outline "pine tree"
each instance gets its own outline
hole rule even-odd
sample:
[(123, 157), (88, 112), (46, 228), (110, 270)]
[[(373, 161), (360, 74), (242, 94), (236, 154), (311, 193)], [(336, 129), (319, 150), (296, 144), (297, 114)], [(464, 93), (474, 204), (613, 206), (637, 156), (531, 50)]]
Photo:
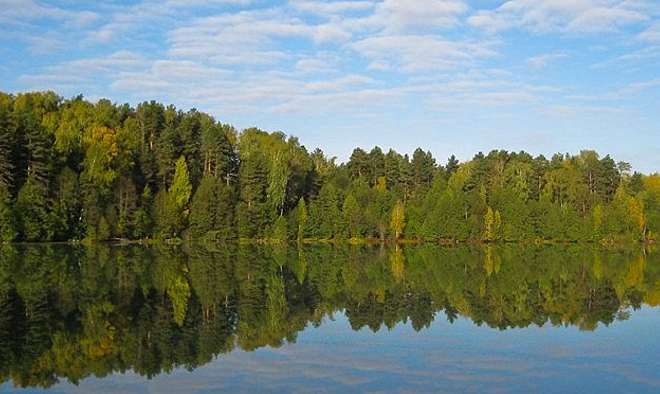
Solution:
[(273, 225), (271, 234), (271, 238), (277, 241), (286, 241), (288, 238), (287, 223), (286, 219), (282, 216), (278, 216)]
[(47, 225), (48, 221), (47, 200), (47, 187), (36, 179), (36, 175), (32, 175), (19, 191), (16, 203), (17, 211), (19, 217), (22, 234), (22, 238), (27, 241), (46, 241)]
[(350, 173), (351, 179), (356, 179), (361, 178), (370, 179), (371, 175), (370, 173), (369, 158), (368, 154), (361, 148), (354, 149), (350, 158), (347, 164), (347, 167)]
[(155, 227), (154, 232), (154, 236), (161, 238), (173, 238), (178, 236), (180, 228), (180, 213), (179, 208), (173, 198), (165, 191), (162, 188), (156, 195), (154, 200), (151, 214)]
[(140, 197), (140, 206), (136, 211), (133, 218), (133, 232), (132, 236), (135, 238), (146, 238), (152, 234), (152, 217), (150, 214), (150, 209), (152, 202), (152, 197), (151, 188), (146, 184)]
[(452, 175), (458, 170), (459, 166), (459, 162), (454, 155), (451, 155), (448, 160), (447, 164), (445, 167), (445, 172), (448, 178)]
[(355, 197), (350, 193), (346, 198), (343, 204), (342, 211), (344, 224), (346, 228), (342, 235), (348, 236), (350, 238), (357, 238), (362, 236), (362, 209)]
[(271, 205), (280, 216), (283, 216), (285, 207), (287, 187), (288, 182), (291, 175), (291, 168), (286, 155), (283, 151), (277, 150), (272, 157), (268, 180), (267, 196)]
[(217, 214), (214, 202), (216, 199), (215, 191), (216, 187), (216, 178), (210, 175), (205, 175), (202, 180), (195, 193), (192, 200), (190, 212), (190, 229), (193, 236), (201, 238), (213, 231), (215, 226), (215, 218)]
[(266, 211), (267, 205), (266, 192), (268, 185), (268, 165), (258, 141), (264, 133), (255, 129), (245, 130), (240, 142), (240, 154), (241, 162), (239, 172), (241, 202), (236, 211), (240, 236), (244, 238), (259, 238), (263, 236), (263, 232), (267, 225), (267, 218)]
[(13, 175), (14, 165), (12, 162), (12, 152), (15, 140), (12, 128), (9, 109), (8, 109), (4, 100), (0, 100), (0, 188), (4, 188), (6, 193), (10, 195), (13, 184), (14, 177)]
[(430, 152), (425, 152), (420, 148), (418, 148), (414, 151), (411, 163), (413, 179), (413, 182), (416, 187), (421, 187), (424, 191), (429, 188), (434, 177), (435, 167), (435, 160)]
[(0, 183), (0, 243), (5, 242), (11, 242), (19, 235), (17, 219), (11, 205), (11, 201), (9, 197), (9, 193), (6, 187), (3, 183)]
[(304, 237), (308, 219), (308, 214), (304, 198), (301, 197), (296, 208), (297, 212), (297, 238), (300, 242)]
[(217, 180), (215, 185), (216, 187), (215, 214), (214, 230), (216, 233), (216, 238), (222, 240), (231, 240), (236, 238), (237, 234), (235, 214), (235, 207), (236, 197), (233, 187)]

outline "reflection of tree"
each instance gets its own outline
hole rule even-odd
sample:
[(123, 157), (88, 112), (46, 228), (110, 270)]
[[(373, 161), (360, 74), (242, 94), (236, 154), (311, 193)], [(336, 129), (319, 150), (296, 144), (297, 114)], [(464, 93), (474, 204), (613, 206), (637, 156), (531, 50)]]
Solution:
[(343, 310), (354, 329), (390, 329), (403, 321), (418, 330), (428, 327), (441, 311), (451, 323), (460, 316), (499, 329), (537, 325), (573, 325), (588, 331), (630, 315), (626, 308), (660, 304), (660, 252), (609, 251), (572, 245), (543, 248), (487, 245), (482, 248), (426, 246), (403, 247), (329, 246), (266, 246), (225, 244), (211, 250), (194, 246), (185, 251), (178, 247), (108, 246), (85, 247), (42, 245), (0, 246), (0, 381), (12, 380), (20, 386), (50, 386), (63, 377), (75, 383), (90, 375), (101, 376), (130, 369), (148, 377), (180, 367), (192, 369), (237, 346), (247, 351), (294, 341), (307, 324), (321, 325), (324, 317)]

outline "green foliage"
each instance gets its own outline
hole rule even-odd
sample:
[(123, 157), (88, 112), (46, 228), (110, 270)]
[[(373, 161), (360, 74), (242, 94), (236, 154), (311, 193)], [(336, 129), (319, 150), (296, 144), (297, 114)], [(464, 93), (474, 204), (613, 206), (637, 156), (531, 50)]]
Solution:
[[(12, 124), (10, 116), (11, 114), (6, 101), (0, 99), (0, 188), (3, 189), (3, 193), (9, 194), (14, 178), (13, 174), (14, 164), (12, 161), (12, 157), (15, 141), (14, 128)], [(3, 196), (6, 198), (9, 196)]]
[(47, 187), (43, 184), (33, 174), (19, 191), (16, 203), (17, 211), (22, 232), (22, 239), (28, 241), (37, 241), (46, 239), (48, 218), (47, 207)]
[(169, 191), (170, 196), (180, 210), (183, 217), (187, 217), (188, 213), (186, 209), (192, 193), (192, 186), (190, 182), (190, 177), (185, 157), (181, 156), (176, 163), (174, 179)]
[(297, 239), (301, 241), (304, 237), (305, 232), (308, 220), (308, 214), (304, 198), (301, 197), (296, 208), (296, 212), (297, 232)]
[(140, 200), (140, 205), (133, 217), (133, 233), (131, 238), (139, 238), (139, 239), (148, 237), (152, 232), (152, 227), (153, 219), (148, 209), (151, 205), (152, 201), (151, 188), (147, 185), (143, 190)]
[(389, 330), (402, 323), (421, 331), (443, 316), (452, 324), (460, 315), (464, 322), (500, 330), (533, 327), (592, 330), (626, 318), (626, 312), (643, 307), (660, 306), (660, 255), (658, 251), (621, 248), (615, 251), (593, 246), (563, 245), (544, 247), (501, 245), (443, 247), (430, 243), (418, 246), (387, 246), (277, 245), (227, 244), (186, 248), (165, 246), (115, 245), (0, 245), (0, 384), (21, 387), (48, 387), (68, 381), (76, 385), (88, 377), (102, 377), (127, 368), (148, 379), (182, 366), (192, 370), (235, 350), (246, 351), (278, 346), (295, 339), (304, 328), (321, 325), (331, 317), (343, 313), (353, 330)]
[(285, 241), (289, 238), (288, 234), (287, 223), (286, 219), (282, 216), (278, 216), (273, 225), (271, 237), (272, 239), (280, 242)]
[(345, 230), (341, 232), (341, 235), (347, 236), (350, 238), (358, 238), (362, 236), (362, 209), (353, 195), (349, 194), (346, 198), (342, 206), (343, 222), (345, 226)]
[(0, 243), (5, 242), (10, 242), (17, 238), (19, 234), (19, 224), (15, 214), (12, 209), (10, 200), (8, 198), (8, 192), (4, 190), (2, 185), (0, 185)]
[(178, 236), (178, 232), (180, 225), (180, 212), (179, 207), (169, 193), (161, 189), (155, 196), (154, 202), (151, 215), (155, 226), (154, 231), (154, 236), (161, 238), (174, 238)]
[(405, 211), (403, 203), (399, 200), (395, 205), (392, 211), (391, 219), (390, 224), (390, 228), (395, 238), (399, 238), (400, 235), (403, 234), (405, 223)]
[(310, 153), (295, 137), (248, 128), (239, 132), (194, 109), (186, 112), (154, 102), (141, 103), (135, 109), (100, 99), (95, 105), (79, 96), (66, 101), (51, 92), (10, 95), (0, 93), (0, 236), (1, 240), (61, 241), (83, 239), (94, 241), (112, 238), (178, 238), (190, 233), (194, 239), (212, 242), (233, 239), (264, 239), (278, 231), (278, 239), (329, 239), (405, 237), (430, 240), (547, 241), (634, 242), (660, 238), (660, 196), (658, 175), (631, 174), (631, 165), (586, 149), (577, 155), (557, 154), (550, 159), (501, 150), (480, 153), (460, 164), (453, 154), (442, 167), (430, 152), (418, 147), (410, 157), (390, 150), (356, 148), (347, 162), (340, 165), (317, 149)]
[(179, 327), (183, 326), (189, 299), (191, 295), (190, 285), (183, 275), (176, 276), (167, 289), (167, 293), (172, 302), (174, 319)]
[(235, 238), (234, 208), (233, 205), (234, 197), (229, 187), (224, 184), (221, 180), (212, 175), (207, 174), (203, 178), (192, 200), (190, 212), (190, 227), (193, 237), (208, 241), (228, 240)]

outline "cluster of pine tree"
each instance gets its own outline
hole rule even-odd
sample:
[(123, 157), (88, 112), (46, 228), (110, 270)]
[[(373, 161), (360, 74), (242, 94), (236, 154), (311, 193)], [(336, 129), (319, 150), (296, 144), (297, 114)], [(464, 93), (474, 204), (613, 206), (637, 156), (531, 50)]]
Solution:
[(418, 148), (411, 157), (376, 147), (369, 152), (356, 148), (347, 163), (338, 164), (317, 149), (310, 153), (297, 140), (280, 132), (268, 133), (252, 128), (240, 132), (194, 109), (186, 112), (154, 102), (144, 102), (133, 108), (101, 100), (94, 104), (79, 97), (65, 100), (51, 92), (10, 95), (0, 93), (0, 241), (45, 241), (161, 238), (166, 239), (187, 237), (208, 241), (239, 239), (336, 239), (397, 238), (500, 241), (533, 240), (656, 240), (660, 231), (660, 175), (630, 174), (630, 165), (584, 150), (577, 155), (557, 154), (550, 158), (495, 150), (486, 155), (479, 153), (471, 161), (460, 163), (452, 156), (445, 165), (439, 165), (431, 154)]

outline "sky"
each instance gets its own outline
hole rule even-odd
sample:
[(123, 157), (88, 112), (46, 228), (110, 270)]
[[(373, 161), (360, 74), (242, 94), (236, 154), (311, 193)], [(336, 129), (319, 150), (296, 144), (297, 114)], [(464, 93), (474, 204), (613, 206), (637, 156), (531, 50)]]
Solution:
[(53, 90), (66, 99), (81, 94), (93, 102), (103, 97), (118, 103), (158, 100), (186, 111), (194, 107), (240, 129), (253, 126), (297, 136), (310, 151), (317, 147), (344, 162), (356, 146), (411, 153), (417, 146), (432, 152), (440, 165), (452, 154), (467, 161), (477, 152), (501, 149), (547, 155), (591, 149), (632, 164), (634, 170), (648, 173), (660, 171), (660, 0), (362, 0), (350, 1), (176, 0), (92, 1), (0, 0), (0, 91), (11, 92)]

